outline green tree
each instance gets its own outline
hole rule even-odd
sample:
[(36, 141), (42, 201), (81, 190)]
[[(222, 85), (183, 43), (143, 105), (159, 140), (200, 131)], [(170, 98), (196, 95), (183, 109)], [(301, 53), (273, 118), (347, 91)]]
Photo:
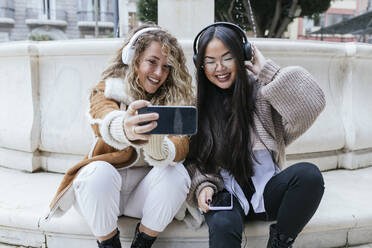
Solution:
[(139, 20), (146, 22), (157, 23), (157, 11), (158, 13), (157, 4), (157, 0), (139, 0), (137, 3), (137, 12)]
[(288, 26), (295, 18), (307, 16), (311, 18), (325, 12), (330, 6), (331, 0), (262, 0), (250, 0), (253, 15), (252, 17), (249, 7), (249, 0), (215, 0), (215, 17), (216, 21), (227, 21), (235, 23), (247, 30), (253, 30), (253, 23), (255, 23), (257, 37), (273, 37), (280, 38), (287, 29)]
[[(254, 25), (256, 29), (257, 37), (274, 37), (278, 38), (282, 37), (288, 26), (295, 18), (307, 16), (311, 18), (325, 12), (330, 6), (331, 0), (250, 0), (253, 16), (251, 14), (248, 0), (215, 0), (215, 21), (225, 21), (232, 22), (237, 24), (246, 30), (253, 30)], [(146, 22), (157, 22), (157, 0), (139, 0), (137, 7), (140, 20)]]

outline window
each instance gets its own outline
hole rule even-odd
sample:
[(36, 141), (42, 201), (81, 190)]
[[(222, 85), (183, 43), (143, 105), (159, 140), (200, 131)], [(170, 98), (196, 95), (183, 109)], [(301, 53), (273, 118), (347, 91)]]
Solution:
[(314, 17), (314, 26), (321, 27), (323, 27), (325, 23), (325, 18), (324, 14), (320, 14), (320, 15)]
[(28, 11), (30, 11), (29, 16), (27, 16), (31, 19), (50, 20), (55, 20), (56, 18), (56, 14), (55, 10), (56, 8), (56, 4), (55, 0), (32, 0), (28, 2)]
[(56, 9), (55, 6), (55, 0), (40, 0), (39, 3), (40, 8), (39, 8), (41, 12), (40, 11), (40, 15), (41, 19), (48, 19), (46, 20), (52, 19), (56, 19), (56, 14), (54, 10)]
[(327, 26), (333, 25), (334, 24), (347, 20), (352, 17), (352, 15), (346, 14), (328, 14), (327, 19)]
[(1, 17), (8, 18), (14, 18), (14, 2), (11, 0), (0, 0), (0, 19)]
[(4, 42), (9, 41), (9, 33), (7, 32), (0, 32), (0, 42)]
[(310, 33), (312, 29), (315, 25), (314, 26), (315, 21), (314, 20), (307, 17), (304, 17), (303, 22), (303, 26), (305, 30), (306, 35), (307, 34)]
[(57, 14), (56, 7), (56, 0), (30, 0), (32, 1), (27, 1), (26, 18), (28, 19), (47, 20), (67, 20), (65, 11), (59, 11)]
[(324, 26), (324, 22), (325, 18), (324, 14), (322, 14), (318, 15), (313, 17), (314, 18), (304, 17), (303, 22), (303, 28), (305, 32), (305, 34), (308, 34), (317, 30), (319, 30), (319, 28)]
[(99, 20), (102, 21), (108, 22), (113, 20), (113, 18), (112, 16), (110, 20), (110, 14), (113, 14), (112, 12), (110, 13), (110, 9), (109, 11), (111, 1), (104, 0), (102, 1), (98, 1), (99, 15)]
[[(78, 13), (77, 11), (79, 21), (95, 21), (95, 8), (94, 4), (95, 0), (79, 0), (78, 3)], [(104, 22), (113, 22), (113, 20), (112, 1), (104, 0), (96, 0), (98, 1), (97, 6), (98, 4), (98, 20)]]

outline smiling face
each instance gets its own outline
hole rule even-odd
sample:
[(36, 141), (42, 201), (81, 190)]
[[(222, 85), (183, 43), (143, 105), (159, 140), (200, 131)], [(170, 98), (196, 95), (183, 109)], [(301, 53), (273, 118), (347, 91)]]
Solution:
[(148, 93), (153, 94), (158, 90), (161, 85), (163, 85), (167, 78), (169, 73), (170, 67), (168, 64), (168, 60), (167, 56), (163, 55), (161, 43), (156, 41), (152, 41), (148, 47), (144, 50), (139, 59), (139, 63), (138, 74), (139, 81), (143, 89)]
[(229, 50), (222, 41), (217, 38), (213, 38), (208, 44), (205, 51), (204, 62), (204, 69), (206, 77), (214, 84), (220, 88), (227, 89), (231, 87), (235, 80), (237, 71), (237, 67), (234, 58)]

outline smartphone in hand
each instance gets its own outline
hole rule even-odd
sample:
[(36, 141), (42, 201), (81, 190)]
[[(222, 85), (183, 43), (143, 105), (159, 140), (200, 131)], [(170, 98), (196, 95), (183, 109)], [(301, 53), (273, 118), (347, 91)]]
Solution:
[[(197, 111), (196, 107), (192, 106), (149, 106), (139, 109), (138, 110), (138, 114), (153, 113), (155, 112), (159, 114), (159, 118), (157, 121), (158, 126), (146, 134), (160, 134), (187, 135), (191, 135), (197, 133)], [(141, 124), (144, 125), (149, 122), (146, 122)]]
[(213, 196), (212, 201), (209, 205), (209, 209), (212, 210), (232, 210), (233, 206), (233, 196), (229, 192), (224, 190), (224, 191), (219, 192)]

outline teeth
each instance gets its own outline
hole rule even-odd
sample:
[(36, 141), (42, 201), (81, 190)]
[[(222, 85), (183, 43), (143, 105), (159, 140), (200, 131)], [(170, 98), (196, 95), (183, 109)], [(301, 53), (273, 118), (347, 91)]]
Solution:
[(217, 75), (217, 78), (222, 79), (226, 78), (230, 75), (229, 74), (225, 74), (223, 75)]
[(161, 80), (159, 80), (149, 77), (149, 80), (155, 83), (157, 83)]

